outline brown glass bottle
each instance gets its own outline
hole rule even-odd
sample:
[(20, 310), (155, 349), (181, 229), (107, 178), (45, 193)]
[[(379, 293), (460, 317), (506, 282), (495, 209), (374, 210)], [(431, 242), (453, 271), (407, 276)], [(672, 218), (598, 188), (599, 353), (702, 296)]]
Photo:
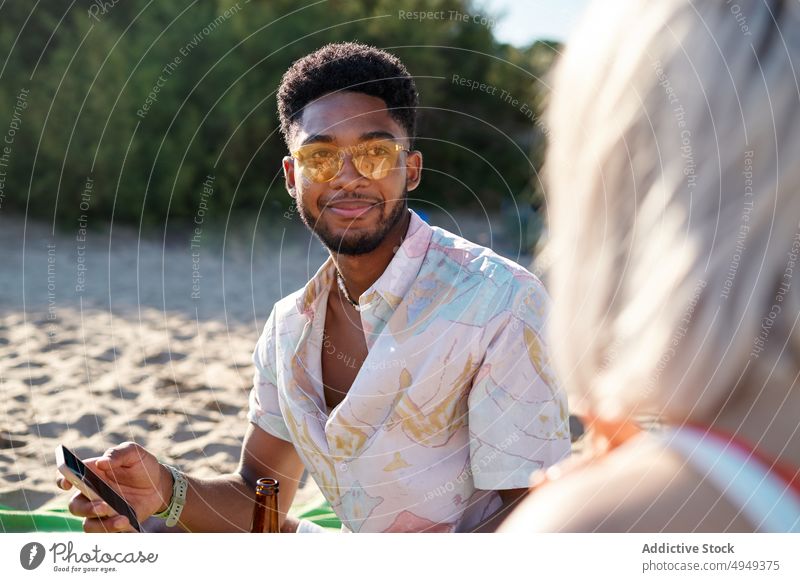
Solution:
[(272, 478), (262, 478), (257, 481), (256, 489), (255, 502), (251, 532), (254, 533), (280, 533), (278, 503), (279, 484), (277, 480)]

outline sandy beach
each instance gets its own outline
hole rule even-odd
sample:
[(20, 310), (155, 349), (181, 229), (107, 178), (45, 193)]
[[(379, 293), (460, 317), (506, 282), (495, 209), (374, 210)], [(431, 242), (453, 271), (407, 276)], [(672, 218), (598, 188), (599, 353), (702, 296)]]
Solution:
[[(54, 448), (62, 442), (84, 458), (101, 454), (106, 448), (127, 440), (135, 441), (190, 473), (205, 476), (235, 470), (246, 424), (247, 399), (252, 377), (251, 352), (274, 301), (302, 286), (325, 259), (326, 253), (297, 220), (257, 227), (242, 221), (226, 229), (194, 231), (184, 228), (140, 235), (136, 228), (116, 226), (54, 231), (47, 223), (26, 221), (21, 217), (1, 216), (0, 235), (4, 258), (0, 271), (0, 504), (25, 511), (67, 504), (70, 495), (55, 488)], [(514, 251), (514, 244), (503, 243), (501, 227), (484, 219), (443, 217), (431, 221), (526, 264), (531, 259)], [(318, 494), (311, 479), (297, 496), (300, 502)]]

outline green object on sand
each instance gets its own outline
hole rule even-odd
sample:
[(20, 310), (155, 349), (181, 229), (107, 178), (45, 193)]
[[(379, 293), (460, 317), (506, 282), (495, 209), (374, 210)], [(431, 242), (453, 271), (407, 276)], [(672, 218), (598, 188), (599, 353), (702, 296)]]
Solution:
[(288, 514), (298, 519), (306, 519), (324, 528), (339, 531), (341, 530), (341, 522), (321, 492), (317, 491), (315, 495), (303, 502), (298, 502), (297, 497)]
[(338, 531), (341, 530), (341, 522), (326, 500), (323, 504), (305, 511), (297, 516), (300, 519), (306, 519), (324, 528)]
[[(66, 508), (56, 508), (47, 510), (29, 511), (16, 510), (0, 504), (0, 533), (51, 532), (82, 532), (82, 519), (71, 515)], [(341, 523), (326, 500), (313, 506), (298, 508), (299, 513), (292, 511), (291, 513), (301, 519), (307, 519), (324, 528), (337, 530), (341, 529)]]
[(62, 509), (41, 510), (32, 512), (15, 510), (0, 504), (0, 532), (7, 533), (40, 532), (82, 532), (82, 519), (71, 515), (66, 508)]

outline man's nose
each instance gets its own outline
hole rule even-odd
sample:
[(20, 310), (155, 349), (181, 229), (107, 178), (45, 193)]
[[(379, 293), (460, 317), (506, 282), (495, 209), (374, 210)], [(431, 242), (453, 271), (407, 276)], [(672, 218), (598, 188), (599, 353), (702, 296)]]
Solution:
[(331, 187), (338, 190), (354, 190), (360, 185), (362, 180), (366, 180), (356, 169), (353, 163), (353, 158), (351, 154), (343, 154), (343, 161), (341, 170), (330, 182)]

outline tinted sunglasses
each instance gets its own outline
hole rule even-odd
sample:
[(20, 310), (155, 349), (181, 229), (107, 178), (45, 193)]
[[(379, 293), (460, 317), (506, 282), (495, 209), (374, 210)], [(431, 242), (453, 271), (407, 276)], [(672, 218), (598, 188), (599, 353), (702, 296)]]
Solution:
[(355, 146), (338, 147), (328, 143), (312, 143), (302, 146), (290, 154), (296, 161), (303, 176), (313, 182), (322, 183), (330, 181), (341, 172), (346, 154), (351, 156), (353, 165), (360, 175), (371, 180), (379, 180), (385, 178), (391, 170), (395, 168), (400, 152), (410, 152), (406, 148), (388, 139), (377, 139), (361, 143)]

